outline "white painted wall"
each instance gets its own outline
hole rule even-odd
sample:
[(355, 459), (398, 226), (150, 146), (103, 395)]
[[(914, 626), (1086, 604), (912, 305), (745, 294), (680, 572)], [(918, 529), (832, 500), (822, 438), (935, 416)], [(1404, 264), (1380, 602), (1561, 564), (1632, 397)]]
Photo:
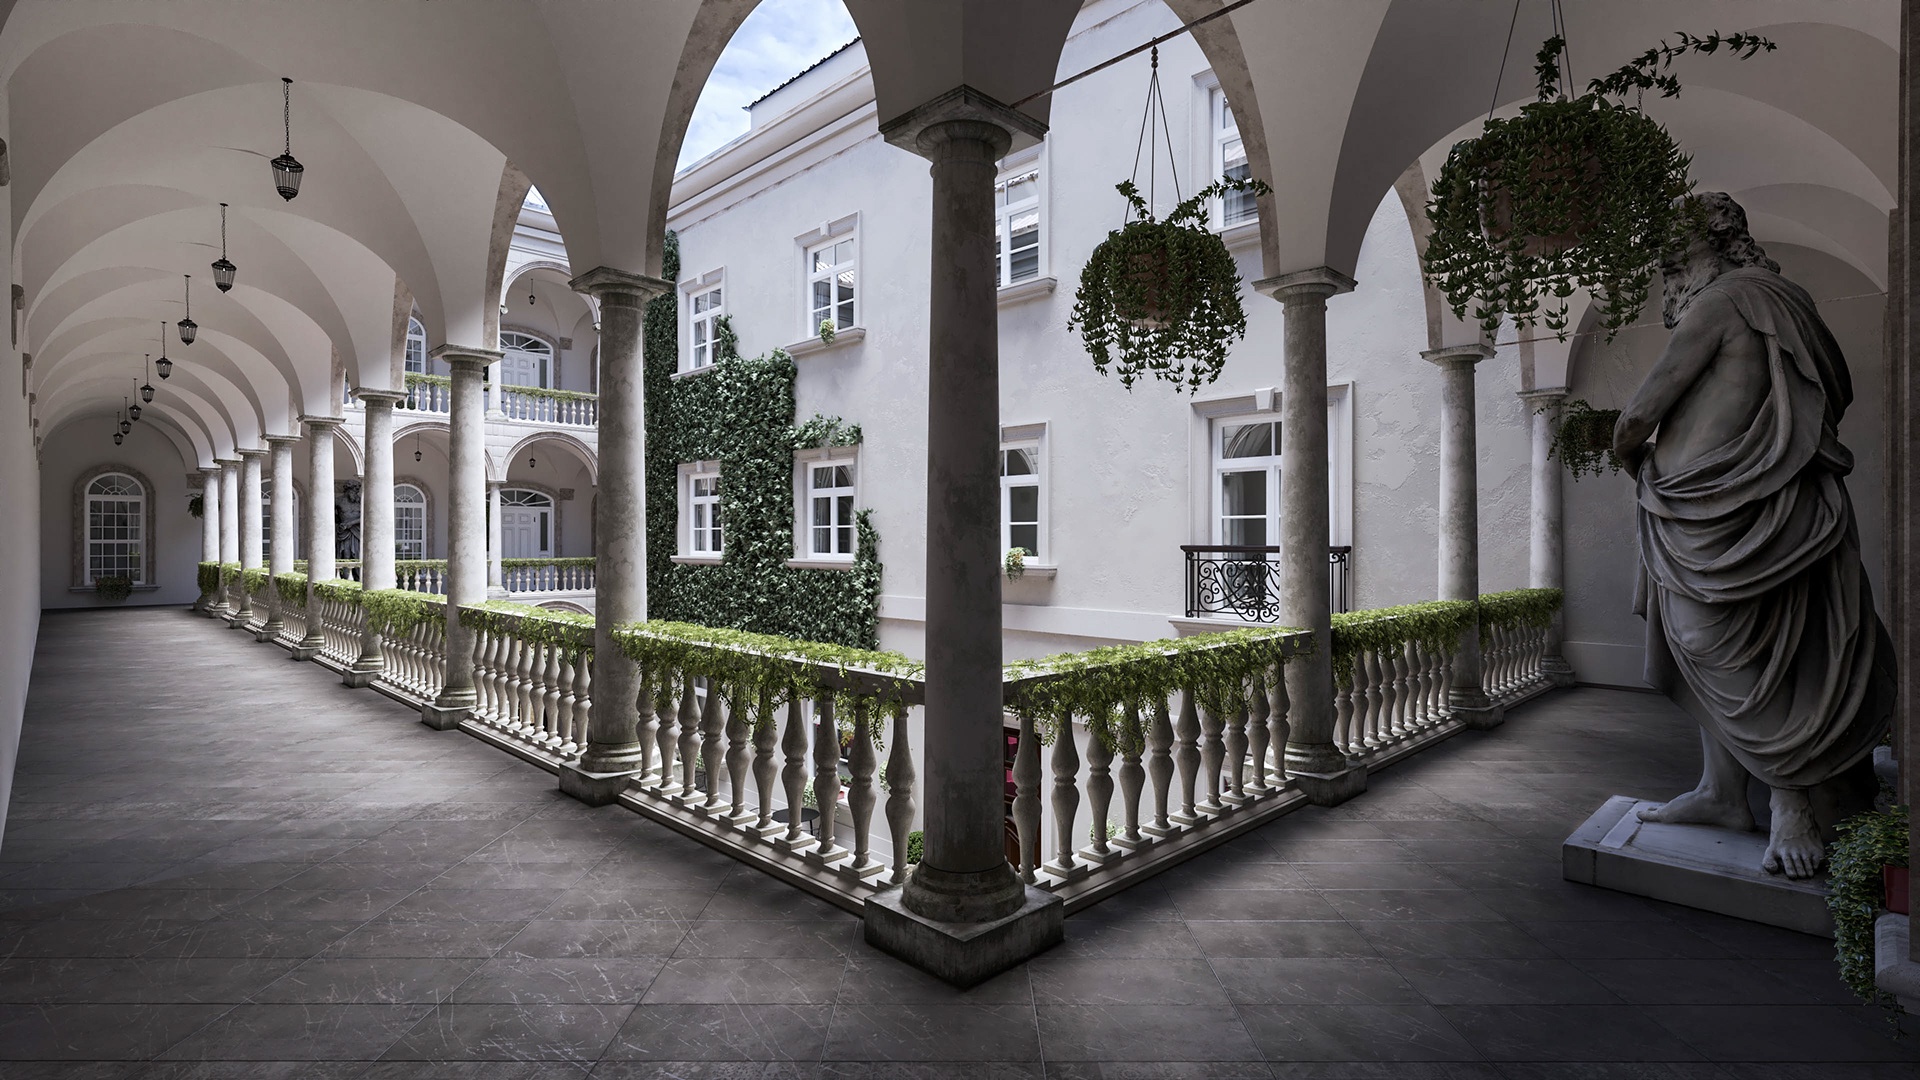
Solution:
[[(0, 836), (4, 834), (24, 708), (40, 616), (40, 478), (20, 353), (9, 337), (5, 371), (0, 373), (0, 501), (11, 511), (0, 515), (0, 550), (8, 556), (0, 561)], [(0, 187), (0, 240), (12, 251), (11, 187)], [(0, 275), (11, 286), (12, 259)], [(12, 137), (0, 122), (0, 138)]]

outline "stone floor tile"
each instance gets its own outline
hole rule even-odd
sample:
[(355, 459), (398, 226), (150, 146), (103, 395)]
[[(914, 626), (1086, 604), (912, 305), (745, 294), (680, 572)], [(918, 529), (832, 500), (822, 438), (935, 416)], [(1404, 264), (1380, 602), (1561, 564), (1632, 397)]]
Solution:
[(1655, 1061), (1678, 1062), (1702, 1060), (1700, 1053), (1655, 1021), (1656, 1011), (1621, 1005), (1464, 1005), (1439, 1007), (1442, 1014), (1486, 1059), (1501, 1061), (1606, 1062)]
[(847, 965), (843, 959), (745, 958), (684, 958), (667, 961), (645, 994), (644, 1003), (829, 1004), (836, 1001)]
[(42, 922), (0, 922), (0, 957), (132, 957), (176, 939), (206, 924), (183, 920), (130, 919), (126, 920), (58, 920)]
[(1257, 1046), (1270, 1062), (1335, 1061), (1391, 1062), (1476, 1061), (1481, 1056), (1458, 1034), (1437, 1009), (1423, 1005), (1274, 1005), (1270, 1006), (1241, 1006), (1236, 1010)]
[(255, 918), (220, 918), (194, 925), (149, 947), (142, 955), (152, 957), (306, 958), (314, 955), (356, 929), (361, 924), (353, 921), (262, 920)]
[(579, 920), (536, 919), (526, 923), (523, 929), (506, 943), (500, 951), (505, 955), (536, 957), (606, 957), (673, 956), (689, 933), (688, 924), (670, 921)]
[(333, 1062), (319, 1061), (271, 1062), (263, 1061), (174, 1061), (148, 1064), (132, 1074), (129, 1080), (356, 1080), (364, 1074), (367, 1064), (360, 1061)]
[[(649, 1061), (603, 1060), (590, 1068), (592, 1080), (813, 1080), (817, 1077), (840, 1080), (838, 1074), (824, 1072), (821, 1062), (702, 1061), (655, 1062)], [(863, 1069), (872, 1068), (868, 1063), (854, 1063), (849, 1067)], [(848, 1073), (848, 1077), (864, 1079), (865, 1073)]]
[(252, 1000), (261, 1003), (439, 1003), (449, 1000), (453, 989), (465, 981), (481, 961), (472, 959), (352, 958), (317, 957), (298, 964), (252, 994)]
[(638, 1004), (667, 962), (662, 957), (534, 958), (512, 956), (483, 961), (452, 994), (453, 1002), (549, 1004)]
[(381, 918), (361, 924), (326, 947), (322, 955), (330, 957), (490, 958), (523, 929), (525, 923), (519, 920), (487, 922), (434, 922), (414, 920), (394, 920)]
[(1380, 959), (1308, 958), (1215, 958), (1209, 963), (1234, 1004), (1254, 1005), (1291, 1004), (1389, 1005), (1422, 1003), (1424, 999), (1392, 965)]
[(221, 1004), (90, 1004), (0, 1005), (0, 1060), (18, 1061), (71, 1060), (145, 1060), (155, 1056), (228, 1011), (232, 1006)]
[(533, 920), (553, 903), (553, 891), (545, 889), (461, 889), (430, 885), (412, 893), (382, 913), (382, 919), (397, 921), (429, 921), (500, 922)]
[(388, 1061), (518, 1060), (591, 1062), (599, 1059), (631, 1011), (632, 1006), (575, 1004), (552, 1005), (461, 1003), (436, 1006), (382, 1055)]
[[(1747, 961), (1728, 958), (1673, 958), (1665, 959), (1580, 959), (1572, 963), (1628, 1003), (1643, 1005), (1738, 1005), (1818, 1004), (1809, 995)], [(1834, 975), (1833, 985), (1846, 989)], [(1832, 963), (1827, 962), (1827, 973), (1833, 975)]]
[(392, 1061), (374, 1063), (355, 1075), (355, 1080), (587, 1080), (591, 1067), (588, 1063), (564, 1061), (452, 1061), (446, 1062)]
[(296, 890), (344, 890), (351, 889), (412, 891), (426, 885), (445, 872), (445, 868), (433, 862), (419, 863), (402, 862), (330, 860), (326, 862), (303, 866), (298, 873), (278, 883), (281, 887)]
[(1324, 921), (1341, 917), (1329, 900), (1320, 893), (1307, 889), (1194, 889), (1173, 892), (1174, 901), (1183, 919), (1211, 921), (1253, 920), (1258, 921), (1309, 920)]
[(1053, 950), (1054, 954), (1124, 958), (1189, 958), (1199, 955), (1197, 945), (1183, 922), (1100, 923), (1068, 920), (1065, 929), (1065, 941)]
[(1033, 1009), (1022, 1005), (974, 1005), (844, 1004), (835, 1007), (823, 1057), (831, 1060), (908, 1062), (921, 1061), (1040, 1061), (1040, 1043)]
[(1272, 1067), (1263, 1061), (1219, 1062), (1119, 1062), (1060, 1061), (1046, 1063), (1046, 1080), (1271, 1080), (1274, 1075)]
[(1665, 921), (1626, 923), (1615, 920), (1596, 922), (1574, 921), (1522, 921), (1517, 924), (1530, 936), (1560, 956), (1571, 959), (1725, 958), (1730, 955), (1728, 950), (1684, 926)]
[(1456, 889), (1342, 889), (1320, 893), (1341, 918), (1353, 921), (1498, 921), (1501, 916), (1480, 901), (1478, 894)]
[(1568, 961), (1556, 958), (1395, 958), (1392, 966), (1432, 1005), (1615, 1005), (1624, 999)]
[(834, 1006), (818, 1005), (644, 1004), (636, 1006), (603, 1056), (609, 1060), (668, 1061), (821, 1061)]
[(1094, 1005), (1226, 1005), (1229, 999), (1220, 977), (1215, 976), (1218, 961), (1165, 959), (1150, 960), (1044, 955), (1026, 965), (1035, 1004)]
[(1658, 1024), (1710, 1059), (1723, 1062), (1744, 1061), (1771, 1062), (1908, 1061), (1920, 1060), (1912, 1038), (1897, 1039), (1883, 1012), (1871, 1006), (1781, 1006), (1679, 1005), (1647, 1009)]
[[(1033, 1004), (1033, 993), (1029, 971), (1031, 965), (1020, 965), (963, 991), (857, 940), (849, 955), (838, 998), (840, 1002), (852, 1004)], [(1049, 959), (1065, 954), (1056, 948), (1045, 955)]]
[(567, 920), (581, 919), (594, 920), (604, 919), (690, 922), (698, 918), (715, 893), (713, 889), (640, 889), (602, 885), (591, 888), (577, 886), (562, 891), (539, 916), (544, 919)]
[(833, 921), (812, 920), (796, 922), (762, 921), (701, 921), (689, 925), (674, 957), (727, 957), (740, 958), (773, 957), (827, 959), (843, 958), (848, 954), (859, 931), (858, 924)]
[(1201, 955), (1212, 957), (1337, 957), (1370, 958), (1379, 954), (1353, 925), (1341, 920), (1264, 922), (1254, 921), (1188, 921), (1184, 924)]
[(410, 890), (350, 888), (340, 889), (302, 890), (277, 887), (262, 892), (233, 908), (228, 914), (237, 917), (271, 920), (330, 921), (364, 921), (374, 918), (405, 897)]
[(1555, 952), (1511, 922), (1441, 921), (1386, 921), (1356, 920), (1350, 924), (1379, 955), (1391, 959), (1426, 957), (1497, 958), (1554, 958)]

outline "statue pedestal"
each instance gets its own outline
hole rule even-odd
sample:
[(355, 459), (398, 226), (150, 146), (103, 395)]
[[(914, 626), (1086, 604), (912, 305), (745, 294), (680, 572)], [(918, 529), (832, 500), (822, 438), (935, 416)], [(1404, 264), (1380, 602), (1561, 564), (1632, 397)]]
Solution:
[(1824, 876), (1796, 882), (1760, 869), (1768, 837), (1764, 831), (1741, 833), (1705, 826), (1640, 822), (1637, 809), (1656, 803), (1627, 796), (1613, 796), (1563, 844), (1563, 875), (1566, 879), (1829, 938), (1834, 935)]

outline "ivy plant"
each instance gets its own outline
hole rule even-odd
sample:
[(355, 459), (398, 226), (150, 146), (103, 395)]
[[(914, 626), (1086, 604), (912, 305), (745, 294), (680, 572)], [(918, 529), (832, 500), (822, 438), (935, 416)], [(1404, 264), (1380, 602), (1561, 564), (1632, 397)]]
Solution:
[(242, 587), (248, 595), (257, 595), (265, 590), (271, 577), (267, 568), (263, 567), (245, 568), (241, 574)]
[(348, 579), (334, 578), (317, 581), (312, 583), (315, 595), (323, 601), (341, 603), (357, 607), (362, 606), (362, 591), (360, 583)]
[(1584, 474), (1601, 475), (1603, 471), (1623, 472), (1624, 464), (1614, 451), (1613, 434), (1620, 415), (1619, 410), (1595, 410), (1583, 399), (1576, 399), (1563, 405), (1559, 426), (1549, 447), (1549, 457), (1556, 457), (1564, 463), (1576, 481)]
[(1007, 580), (1017, 580), (1024, 576), (1025, 568), (1026, 549), (1022, 547), (1014, 547), (1007, 550), (1003, 558), (1003, 571)]
[(1564, 595), (1562, 589), (1528, 588), (1481, 595), (1479, 599), (1479, 619), (1480, 639), (1483, 647), (1490, 644), (1490, 631), (1498, 627), (1544, 629), (1550, 626), (1554, 616), (1562, 607)]
[(1480, 136), (1455, 144), (1434, 182), (1426, 211), (1433, 228), (1422, 262), (1426, 278), (1443, 293), (1457, 318), (1466, 318), (1469, 307), (1487, 335), (1495, 334), (1504, 318), (1518, 329), (1543, 324), (1564, 339), (1569, 330), (1568, 299), (1578, 288), (1590, 291), (1608, 338), (1639, 316), (1659, 260), (1679, 237), (1683, 216), (1697, 212), (1681, 200), (1693, 190), (1688, 159), (1665, 129), (1640, 107), (1647, 89), (1672, 98), (1682, 89), (1670, 66), (1680, 55), (1721, 51), (1742, 59), (1776, 48), (1770, 40), (1750, 34), (1696, 36), (1681, 32), (1675, 45), (1663, 41), (1609, 75), (1590, 81), (1585, 93), (1570, 98), (1560, 75), (1564, 38), (1550, 37), (1536, 56), (1537, 98), (1513, 118), (1489, 118)]
[(308, 578), (307, 574), (299, 572), (289, 572), (274, 576), (274, 583), (282, 603), (290, 607), (305, 609), (307, 605), (306, 592)]
[(241, 564), (237, 562), (223, 562), (219, 564), (220, 578), (220, 587), (223, 591), (229, 587), (233, 580), (240, 577), (242, 572)]
[(1896, 1021), (1901, 1011), (1895, 998), (1875, 985), (1875, 924), (1884, 907), (1883, 866), (1908, 867), (1909, 841), (1909, 808), (1897, 805), (1888, 809), (1864, 812), (1838, 824), (1838, 839), (1828, 851), (1828, 905), (1835, 924), (1835, 953), (1841, 977), (1861, 1000), (1888, 1007)]
[(204, 515), (205, 498), (202, 493), (196, 492), (188, 496), (187, 509), (190, 516), (196, 519), (202, 519)]
[(511, 637), (534, 644), (562, 648), (577, 658), (590, 657), (593, 649), (595, 620), (593, 616), (575, 612), (537, 607), (516, 602), (496, 600), (461, 608), (460, 617), (464, 625), (498, 636)]
[(202, 594), (209, 595), (220, 591), (222, 584), (221, 564), (214, 562), (203, 562), (197, 563), (197, 585)]
[(440, 596), (397, 589), (363, 590), (358, 597), (366, 613), (367, 628), (374, 632), (386, 636), (403, 636), (423, 622), (444, 625), (446, 599)]
[(111, 576), (96, 577), (94, 586), (96, 595), (102, 599), (117, 602), (126, 600), (131, 594), (133, 586), (132, 578), (125, 576), (115, 575)]
[(1333, 614), (1331, 631), (1332, 643), (1331, 661), (1336, 685), (1343, 689), (1352, 686), (1355, 658), (1362, 653), (1398, 650), (1411, 641), (1436, 650), (1450, 650), (1456, 646), (1462, 633), (1475, 619), (1476, 605), (1470, 601), (1428, 601), (1408, 605)]
[[(867, 510), (856, 512), (856, 556), (848, 569), (799, 569), (786, 565), (793, 555), (795, 448), (859, 443), (860, 426), (824, 416), (796, 426), (794, 391), (797, 370), (790, 356), (780, 350), (755, 358), (741, 357), (731, 319), (717, 320), (714, 364), (695, 375), (678, 379), (677, 297), (672, 289), (649, 303), (644, 322), (648, 592), (650, 614), (659, 619), (865, 649), (878, 647), (877, 610), (882, 571), (878, 555), (879, 538)], [(719, 564), (689, 565), (672, 562), (678, 548), (678, 467), (685, 462), (719, 460), (725, 552)], [(668, 233), (663, 271), (668, 280), (677, 279), (679, 258), (676, 235)]]
[(1083, 268), (1068, 329), (1078, 329), (1097, 373), (1115, 373), (1126, 388), (1146, 374), (1192, 393), (1216, 380), (1224, 366), (1231, 343), (1246, 336), (1246, 318), (1239, 296), (1241, 280), (1237, 265), (1219, 235), (1208, 226), (1211, 201), (1232, 190), (1264, 195), (1271, 190), (1264, 182), (1248, 179), (1219, 179), (1156, 220), (1131, 179), (1116, 186), (1134, 216), (1097, 246)]

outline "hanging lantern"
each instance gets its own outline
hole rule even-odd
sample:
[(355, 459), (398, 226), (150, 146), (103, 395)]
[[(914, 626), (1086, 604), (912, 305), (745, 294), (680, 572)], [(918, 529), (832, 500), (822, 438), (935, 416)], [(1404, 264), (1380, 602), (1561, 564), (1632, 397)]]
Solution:
[[(155, 389), (148, 380), (142, 385), (140, 393), (144, 402), (151, 403), (155, 395)], [(147, 360), (151, 360), (151, 353), (144, 354)]]
[(113, 433), (112, 439), (115, 445), (121, 445), (124, 440), (124, 432), (118, 431)]
[(283, 121), (285, 132), (285, 148), (282, 155), (272, 160), (271, 164), (276, 190), (284, 200), (290, 201), (298, 195), (305, 167), (291, 155), (290, 140), (290, 95), (291, 79), (283, 77)]
[(131, 428), (131, 421), (125, 416), (126, 403), (123, 397), (123, 413), (118, 425), (120, 434), (123, 435), (129, 432)]
[(130, 405), (128, 412), (132, 422), (137, 422), (140, 418), (143, 409), (138, 403)]
[(186, 280), (185, 291), (186, 316), (177, 323), (179, 335), (183, 344), (189, 344), (193, 343), (197, 334), (197, 324), (190, 318), (190, 275), (184, 275)]
[(237, 267), (227, 258), (226, 215), (228, 204), (223, 202), (220, 206), (221, 210), (221, 257), (211, 264), (217, 289), (225, 294), (232, 288)]
[(160, 339), (162, 355), (155, 363), (155, 368), (159, 376), (163, 381), (169, 378), (174, 363), (165, 356), (166, 334), (166, 325), (164, 320), (161, 324)]

